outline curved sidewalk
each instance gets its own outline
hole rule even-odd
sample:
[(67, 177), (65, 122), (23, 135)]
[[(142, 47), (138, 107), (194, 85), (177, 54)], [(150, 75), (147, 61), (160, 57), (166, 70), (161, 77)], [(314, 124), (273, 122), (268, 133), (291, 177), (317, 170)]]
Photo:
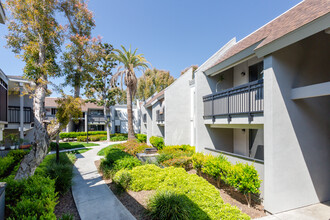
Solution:
[(102, 157), (97, 156), (98, 151), (107, 146), (111, 144), (115, 144), (119, 142), (115, 142), (113, 143), (102, 143), (98, 146), (93, 147), (93, 149), (86, 152), (82, 154), (77, 157), (78, 158), (74, 166), (74, 173), (72, 191), (75, 202), (80, 216), (82, 220), (106, 219), (117, 220), (134, 220), (135, 218), (117, 198), (105, 183), (102, 178), (98, 173), (97, 169), (94, 162)]

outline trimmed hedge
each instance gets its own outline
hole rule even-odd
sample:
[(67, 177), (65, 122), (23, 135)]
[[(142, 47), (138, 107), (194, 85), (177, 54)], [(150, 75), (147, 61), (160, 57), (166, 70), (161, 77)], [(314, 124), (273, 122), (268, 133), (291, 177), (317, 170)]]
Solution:
[[(79, 136), (86, 136), (87, 134), (87, 132), (61, 132), (59, 135), (61, 139), (68, 138), (77, 138)], [(106, 135), (107, 133), (107, 131), (89, 131), (88, 133), (90, 136), (95, 135)]]
[(111, 137), (110, 140), (114, 142), (117, 141), (124, 141), (128, 139), (126, 136), (113, 136), (115, 137)]
[[(92, 135), (90, 136), (89, 134), (88, 139), (90, 141), (98, 141), (105, 140), (107, 139), (107, 135)], [(87, 136), (78, 136), (77, 139), (77, 141), (82, 142), (86, 142), (87, 140)]]

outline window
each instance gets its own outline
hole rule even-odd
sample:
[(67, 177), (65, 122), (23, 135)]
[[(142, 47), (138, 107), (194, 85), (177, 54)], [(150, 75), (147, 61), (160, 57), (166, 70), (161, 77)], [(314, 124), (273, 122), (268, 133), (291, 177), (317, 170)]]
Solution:
[(115, 128), (115, 133), (121, 133), (120, 125), (116, 125)]
[(51, 115), (55, 115), (57, 111), (57, 109), (53, 108), (51, 110)]
[(263, 69), (263, 62), (264, 61), (260, 62), (251, 66), (249, 66), (249, 82), (252, 82), (263, 78), (263, 73), (262, 75)]

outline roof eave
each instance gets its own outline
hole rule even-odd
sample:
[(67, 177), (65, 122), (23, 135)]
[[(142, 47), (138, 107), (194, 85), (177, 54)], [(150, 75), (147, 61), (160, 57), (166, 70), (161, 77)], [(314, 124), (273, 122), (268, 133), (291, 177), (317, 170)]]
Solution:
[(269, 43), (256, 48), (255, 50), (255, 54), (256, 54), (258, 58), (263, 57), (283, 48), (293, 44), (303, 39), (325, 30), (330, 27), (330, 13), (328, 13), (303, 26), (277, 39)]
[(260, 41), (252, 45), (247, 48), (236, 54), (208, 69), (203, 72), (208, 76), (213, 76), (222, 72), (226, 70), (255, 56), (255, 54), (254, 49), (262, 42)]

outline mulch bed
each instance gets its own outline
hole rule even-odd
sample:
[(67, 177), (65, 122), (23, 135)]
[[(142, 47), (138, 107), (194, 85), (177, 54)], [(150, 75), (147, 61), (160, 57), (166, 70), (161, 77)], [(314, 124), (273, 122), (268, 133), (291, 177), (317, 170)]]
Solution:
[[(146, 210), (148, 198), (155, 192), (153, 191), (146, 191), (134, 192), (129, 190), (125, 192), (117, 188), (116, 184), (112, 183), (112, 181), (107, 179), (103, 179), (109, 187), (114, 193), (121, 202), (131, 213), (137, 220), (146, 220), (150, 219), (146, 214)], [(239, 208), (242, 212), (248, 214), (252, 219), (261, 217), (266, 216), (263, 210), (264, 210), (262, 205), (258, 203), (254, 202), (252, 203), (252, 207), (248, 207), (247, 203), (245, 199), (244, 195), (223, 184), (222, 184), (220, 190), (216, 187), (219, 191), (221, 196), (225, 203), (228, 203)], [(209, 178), (204, 175), (201, 176), (208, 180), (212, 184), (216, 186), (216, 182)], [(192, 170), (188, 171), (189, 174), (196, 174), (196, 170), (192, 169)], [(97, 168), (98, 168), (100, 164), (100, 160), (94, 162)], [(99, 171), (101, 176), (103, 174)]]
[(81, 219), (79, 215), (78, 211), (75, 204), (71, 189), (68, 192), (63, 195), (60, 195), (59, 198), (59, 203), (55, 206), (55, 210), (54, 212), (58, 220), (63, 214), (69, 214), (73, 215), (74, 219), (75, 220), (79, 220)]

